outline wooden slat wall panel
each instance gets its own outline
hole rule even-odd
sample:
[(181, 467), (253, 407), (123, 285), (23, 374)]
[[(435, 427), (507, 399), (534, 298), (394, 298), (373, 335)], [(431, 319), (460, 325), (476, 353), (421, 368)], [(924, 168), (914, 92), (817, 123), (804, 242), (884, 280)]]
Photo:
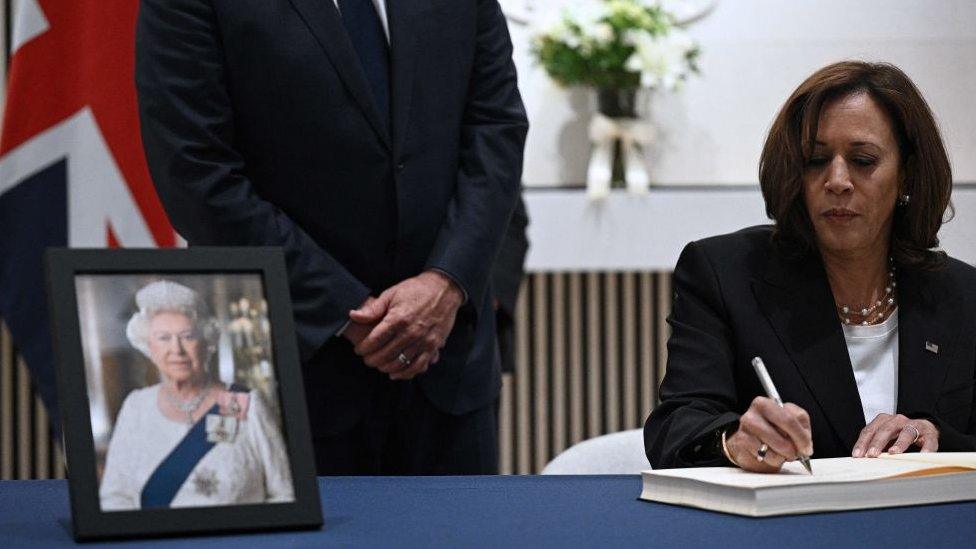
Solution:
[(640, 317), (639, 330), (640, 376), (640, 396), (639, 401), (641, 408), (648, 410), (656, 403), (657, 393), (657, 371), (656, 364), (658, 360), (654, 322), (657, 317), (655, 313), (653, 305), (656, 294), (653, 293), (654, 285), (654, 275), (650, 273), (639, 273), (639, 280), (640, 296), (638, 312)]
[(515, 445), (514, 437), (516, 433), (514, 411), (514, 397), (513, 376), (507, 374), (502, 376), (502, 391), (499, 404), (499, 468), (503, 471), (515, 471), (515, 457), (514, 453)]
[(623, 421), (624, 425), (635, 425), (642, 419), (642, 415), (647, 412), (638, 405), (640, 394), (640, 390), (637, 379), (637, 357), (639, 350), (636, 337), (637, 327), (639, 319), (636, 315), (636, 274), (628, 273), (623, 275), (621, 311), (622, 315), (623, 335), (622, 343), (623, 349), (622, 393)]
[(603, 402), (603, 411), (604, 415), (601, 432), (615, 432), (621, 430), (619, 414), (620, 406), (619, 373), (620, 369), (619, 358), (618, 309), (618, 274), (603, 274), (603, 313), (602, 334), (604, 342), (604, 351), (601, 362), (591, 362), (589, 366), (595, 363), (599, 363), (603, 366), (596, 370), (602, 370), (604, 380), (602, 391), (598, 391), (594, 396)]
[(583, 317), (582, 277), (581, 273), (571, 273), (568, 275), (569, 281), (569, 338), (570, 342), (569, 359), (569, 368), (570, 384), (569, 388), (570, 430), (570, 446), (585, 439), (584, 428), (584, 401), (582, 397), (584, 384), (583, 361), (582, 315)]
[(516, 450), (516, 468), (512, 471), (527, 471), (531, 470), (530, 460), (531, 440), (530, 436), (532, 423), (528, 413), (530, 409), (530, 366), (529, 343), (528, 297), (527, 292), (523, 290), (520, 294), (516, 308), (516, 359), (514, 379), (516, 401), (515, 405), (516, 427), (513, 444)]
[(14, 468), (15, 429), (14, 424), (14, 378), (16, 358), (13, 349), (11, 337), (5, 325), (1, 325), (0, 330), (0, 479), (15, 479)]
[(17, 458), (17, 478), (22, 479), (31, 478), (32, 469), (31, 464), (32, 450), (32, 442), (39, 443), (32, 440), (31, 422), (32, 418), (31, 386), (25, 362), (19, 357), (17, 363), (17, 382), (15, 402), (15, 409), (17, 436), (17, 444), (16, 448)]
[(45, 407), (39, 398), (34, 399), (34, 422), (33, 445), (34, 449), (33, 462), (33, 478), (44, 479), (51, 478), (51, 473), (49, 456), (51, 451), (51, 436), (47, 412)]
[[(573, 395), (573, 398), (586, 398), (587, 406), (587, 424), (586, 437), (591, 438), (604, 432), (602, 428), (600, 399), (601, 369), (591, 367), (591, 365), (600, 363), (602, 359), (601, 346), (602, 338), (593, 336), (600, 333), (601, 324), (600, 313), (600, 273), (588, 273), (586, 279), (587, 283), (586, 288), (586, 332), (577, 335), (582, 339), (587, 350), (587, 359), (583, 366), (586, 373), (586, 394)], [(537, 367), (545, 367), (544, 364)]]
[(59, 445), (53, 442), (46, 408), (32, 389), (30, 377), (25, 362), (17, 353), (6, 325), (0, 323), (0, 480), (64, 478), (65, 474)]
[(563, 367), (551, 368), (552, 380), (551, 398), (552, 402), (552, 413), (550, 417), (550, 423), (552, 430), (552, 454), (567, 447), (567, 417), (568, 409), (566, 405), (567, 397), (566, 386), (566, 348), (565, 341), (566, 335), (565, 324), (566, 298), (565, 294), (566, 282), (566, 277), (558, 274), (552, 277), (552, 298), (551, 337), (552, 349), (551, 356), (563, 361)]
[(526, 278), (516, 312), (516, 372), (507, 375), (503, 387), (514, 386), (513, 395), (503, 389), (501, 409), (506, 411), (507, 399), (514, 398), (512, 414), (519, 419), (500, 433), (501, 472), (507, 474), (538, 473), (544, 465), (566, 448), (584, 439), (620, 430), (639, 428), (656, 402), (658, 386), (663, 375), (669, 331), (666, 321), (671, 305), (670, 273), (634, 272), (605, 273), (591, 272), (533, 273)]
[[(499, 463), (502, 474), (536, 474), (558, 453), (584, 439), (619, 430), (639, 428), (655, 403), (667, 355), (666, 340), (670, 331), (665, 321), (671, 307), (671, 281), (669, 273), (633, 272), (610, 273), (576, 272), (568, 273), (533, 273), (527, 276), (516, 309), (516, 372), (504, 375), (499, 410)], [(29, 377), (5, 327), (0, 327), (0, 479), (31, 478), (65, 478), (59, 445), (52, 442), (46, 411), (31, 389)]]
[[(549, 454), (549, 408), (551, 401), (548, 379), (550, 372), (549, 368), (533, 367), (533, 427), (534, 433), (533, 470), (540, 470), (546, 464), (546, 458)], [(533, 290), (533, 312), (531, 325), (533, 336), (532, 344), (533, 352), (533, 365), (547, 364), (550, 358), (548, 340), (550, 331), (548, 311), (551, 301), (548, 296), (549, 283), (548, 275), (542, 274), (532, 278)]]

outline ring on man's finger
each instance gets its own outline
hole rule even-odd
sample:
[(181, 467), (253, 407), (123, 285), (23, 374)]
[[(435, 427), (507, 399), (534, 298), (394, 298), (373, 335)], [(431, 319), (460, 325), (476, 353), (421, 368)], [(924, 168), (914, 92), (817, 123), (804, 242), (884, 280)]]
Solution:
[(914, 437), (911, 443), (911, 444), (915, 444), (918, 440), (920, 437), (920, 432), (914, 424), (910, 423), (907, 423), (903, 429), (911, 428), (914, 432)]
[(397, 357), (397, 359), (405, 370), (407, 368), (411, 365), (411, 360), (407, 358), (405, 354), (401, 352)]
[(764, 462), (769, 448), (767, 444), (763, 443), (759, 447), (757, 451), (756, 458), (758, 462)]

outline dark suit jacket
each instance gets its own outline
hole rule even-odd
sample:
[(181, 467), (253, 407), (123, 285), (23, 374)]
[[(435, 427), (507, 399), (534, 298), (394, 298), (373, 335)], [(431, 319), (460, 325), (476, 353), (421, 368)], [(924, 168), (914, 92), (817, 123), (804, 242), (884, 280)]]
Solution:
[(524, 201), (520, 196), (517, 203), (504, 237), (501, 248), (493, 266), (491, 278), (494, 296), (499, 301), (496, 313), (497, 334), (501, 363), (502, 372), (513, 372), (515, 368), (515, 351), (514, 336), (515, 310), (522, 281), (524, 277), (524, 262), (529, 246), (526, 231), (529, 221)]
[(459, 282), (469, 296), (437, 364), (419, 380), (427, 397), (444, 412), (464, 413), (494, 401), (500, 387), (489, 281), (490, 269), (518, 194), (527, 121), (517, 88), (509, 33), (496, 0), (390, 0), (392, 135), (380, 116), (361, 66), (332, 0), (142, 0), (137, 26), (136, 77), (145, 153), (160, 197), (177, 231), (192, 245), (282, 246), (285, 254), (313, 431), (319, 435), (351, 428), (364, 409), (379, 375), (359, 362), (346, 340), (334, 336), (364, 299), (428, 268), (439, 268)]
[[(653, 411), (645, 425), (645, 449), (653, 467), (662, 468), (729, 464), (714, 445), (716, 430), (735, 423), (756, 396), (765, 395), (749, 361), (761, 355), (784, 401), (794, 402), (810, 414), (815, 458), (848, 456), (865, 422), (848, 352), (830, 288), (818, 253), (790, 262), (774, 250), (770, 242), (771, 227), (757, 227), (688, 244), (681, 255), (674, 273), (674, 305), (669, 321), (673, 330), (669, 340), (667, 372), (661, 388), (661, 405)], [(909, 417), (931, 419), (940, 430), (940, 451), (976, 451), (976, 413), (974, 383), (976, 376), (976, 269), (950, 258), (943, 270), (931, 272), (902, 268), (896, 269), (899, 323), (897, 411)], [(939, 345), (938, 354), (926, 351), (926, 341)]]

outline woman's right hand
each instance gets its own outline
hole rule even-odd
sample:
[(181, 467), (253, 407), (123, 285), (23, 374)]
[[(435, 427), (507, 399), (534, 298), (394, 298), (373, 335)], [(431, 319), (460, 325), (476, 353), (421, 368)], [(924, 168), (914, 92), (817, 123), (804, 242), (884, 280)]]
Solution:
[[(743, 469), (755, 472), (778, 472), (784, 462), (798, 460), (798, 452), (810, 457), (813, 452), (812, 435), (809, 416), (805, 410), (791, 403), (787, 403), (782, 407), (768, 397), (756, 397), (746, 412), (740, 417), (738, 430), (726, 434), (726, 445), (733, 462)], [(764, 456), (760, 456), (760, 447), (764, 444), (768, 446)]]

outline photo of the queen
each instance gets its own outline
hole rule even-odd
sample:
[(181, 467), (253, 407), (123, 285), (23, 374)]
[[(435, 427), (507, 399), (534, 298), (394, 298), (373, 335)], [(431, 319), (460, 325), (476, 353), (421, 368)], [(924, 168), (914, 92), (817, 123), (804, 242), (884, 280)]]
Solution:
[[(77, 276), (79, 307), (100, 483), (99, 495), (102, 511), (265, 503), (294, 501), (294, 491), (284, 439), (281, 432), (271, 357), (269, 332), (258, 277), (236, 275), (168, 277), (106, 276)], [(222, 313), (216, 317), (209, 312), (215, 308)]]

